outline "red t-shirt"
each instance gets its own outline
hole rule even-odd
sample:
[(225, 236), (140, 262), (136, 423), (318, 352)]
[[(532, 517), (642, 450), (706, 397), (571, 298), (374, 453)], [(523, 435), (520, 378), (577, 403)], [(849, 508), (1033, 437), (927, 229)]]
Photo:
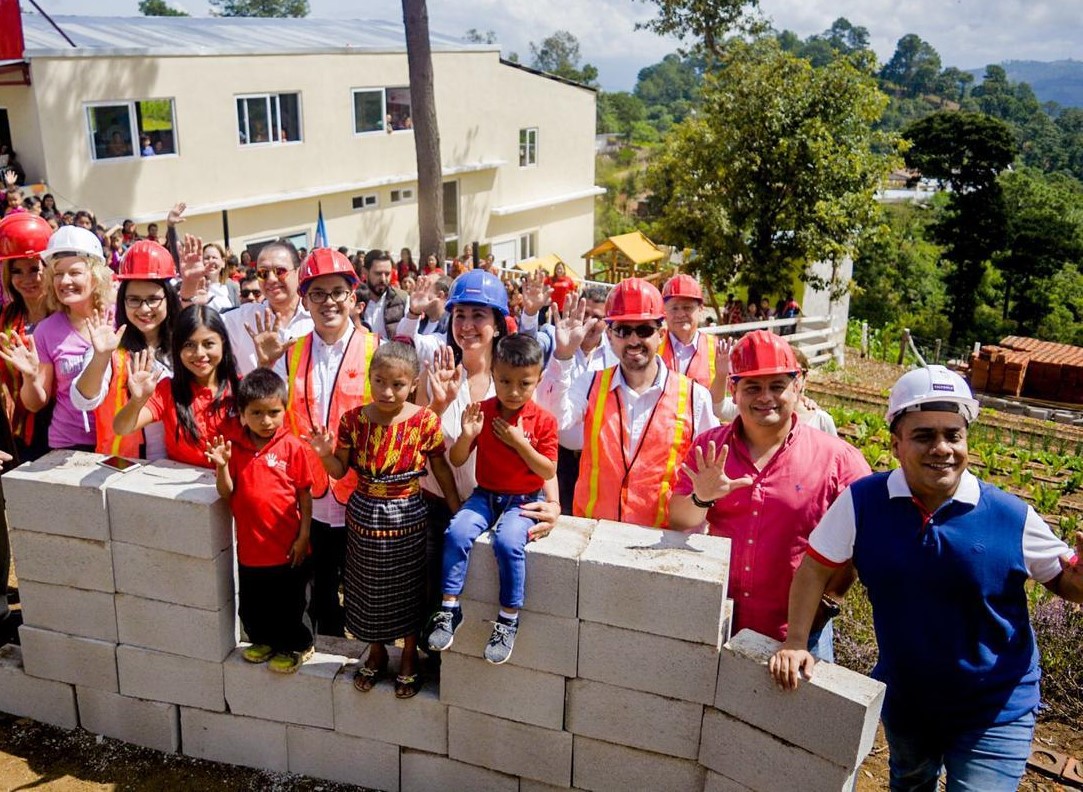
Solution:
[(179, 432), (176, 405), (172, 395), (170, 379), (163, 379), (158, 384), (155, 391), (145, 406), (153, 415), (153, 420), (162, 422), (164, 426), (166, 454), (169, 459), (198, 467), (213, 468), (204, 455), (205, 444), (219, 434), (228, 437), (240, 433), (240, 425), (236, 416), (232, 414), (232, 401), (227, 392), (217, 408), (213, 406), (215, 390), (207, 387), (193, 386), (193, 400), (191, 406), (195, 423), (199, 433), (198, 439), (193, 443), (184, 431)]
[[(476, 478), (479, 487), (501, 494), (529, 494), (540, 490), (545, 482), (541, 477), (533, 473), (517, 452), (497, 437), (493, 430), (493, 421), (499, 414), (499, 402), (494, 397), (481, 402), (481, 411), (484, 418), (484, 428), (474, 444), (477, 449)], [(558, 428), (555, 417), (532, 401), (521, 408), (513, 423), (517, 423), (529, 440), (533, 448), (548, 459), (557, 460)]]
[(288, 553), (298, 535), (300, 527), (299, 493), (311, 489), (313, 483), (304, 443), (283, 426), (262, 449), (257, 450), (245, 429), (232, 439), (232, 452), (228, 467), (234, 488), (230, 503), (236, 526), (238, 564), (250, 567), (280, 566), (289, 562)]
[(545, 280), (551, 291), (551, 298), (553, 303), (559, 310), (563, 311), (565, 301), (568, 295), (576, 289), (575, 281), (569, 277), (565, 276), (554, 278), (550, 277)]

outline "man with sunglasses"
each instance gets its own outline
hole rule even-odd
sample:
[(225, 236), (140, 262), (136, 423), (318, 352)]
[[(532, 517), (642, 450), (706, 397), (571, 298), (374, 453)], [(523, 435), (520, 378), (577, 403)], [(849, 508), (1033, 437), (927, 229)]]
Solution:
[(697, 433), (718, 425), (707, 389), (682, 374), (668, 369), (657, 355), (663, 332), (664, 307), (661, 294), (649, 281), (631, 277), (618, 284), (607, 298), (605, 319), (610, 349), (620, 363), (599, 371), (585, 371), (572, 381), (575, 353), (599, 320), (586, 316), (586, 303), (573, 294), (568, 296), (563, 315), (556, 326), (554, 355), (546, 370), (537, 400), (557, 417), (563, 440), (573, 450), (583, 450), (573, 501), (574, 515), (627, 522), (662, 528), (669, 526), (669, 501), (680, 463)]
[(249, 269), (239, 284), (239, 299), (241, 304), (252, 303), (263, 303), (263, 295), (259, 280), (254, 269)]

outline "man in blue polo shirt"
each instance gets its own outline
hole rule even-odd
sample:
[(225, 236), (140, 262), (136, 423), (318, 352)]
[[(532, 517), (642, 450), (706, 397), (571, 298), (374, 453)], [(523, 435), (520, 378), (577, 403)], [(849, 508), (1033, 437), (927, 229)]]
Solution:
[(1025, 583), (1031, 577), (1068, 601), (1083, 603), (1083, 533), (1075, 535), (1076, 556), (1025, 502), (975, 478), (967, 469), (967, 428), (979, 409), (964, 379), (942, 367), (932, 366), (905, 373), (891, 391), (887, 415), (899, 469), (858, 480), (836, 500), (809, 537), (809, 548), (790, 589), (788, 639), (770, 661), (770, 670), (780, 687), (795, 689), (802, 673), (810, 674), (815, 662), (806, 650), (809, 627), (833, 569), (851, 559), (869, 594), (880, 655), (873, 675), (888, 686), (882, 717), (889, 746), (891, 790), (935, 790), (941, 770), (946, 768), (949, 790), (1015, 791), (1025, 770), (1039, 698), (1038, 652), (1029, 621)]

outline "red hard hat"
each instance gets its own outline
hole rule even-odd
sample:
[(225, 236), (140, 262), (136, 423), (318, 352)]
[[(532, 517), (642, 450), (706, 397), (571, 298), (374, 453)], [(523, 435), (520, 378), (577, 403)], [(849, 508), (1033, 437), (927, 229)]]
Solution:
[(303, 294), (307, 291), (309, 282), (317, 278), (328, 275), (339, 275), (343, 277), (349, 282), (350, 288), (356, 288), (359, 282), (357, 275), (347, 257), (338, 251), (330, 248), (316, 248), (311, 251), (303, 263), (299, 273), (299, 290)]
[(792, 347), (785, 339), (767, 330), (755, 330), (742, 337), (734, 346), (731, 353), (731, 361), (730, 376), (734, 378), (764, 376), (779, 374), (795, 374), (801, 371)]
[(118, 280), (168, 280), (176, 277), (177, 273), (175, 262), (166, 248), (160, 244), (151, 240), (144, 239), (134, 242), (125, 253), (120, 263), (119, 271), (117, 276)]
[(662, 292), (663, 300), (667, 300), (673, 297), (679, 297), (697, 300), (702, 303), (704, 299), (702, 290), (698, 282), (693, 276), (686, 274), (677, 274), (667, 281)]
[(48, 222), (39, 216), (26, 212), (18, 212), (9, 215), (0, 220), (0, 260), (24, 258), (37, 258), (40, 253), (45, 250), (53, 231)]
[(606, 320), (610, 322), (652, 320), (659, 321), (664, 318), (664, 309), (662, 297), (657, 288), (647, 281), (639, 278), (629, 278), (620, 282), (611, 290), (606, 303)]

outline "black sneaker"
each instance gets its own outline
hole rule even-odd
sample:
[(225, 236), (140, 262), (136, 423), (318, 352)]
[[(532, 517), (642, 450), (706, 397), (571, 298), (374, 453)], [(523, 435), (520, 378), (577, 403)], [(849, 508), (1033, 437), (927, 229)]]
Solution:
[(451, 647), (454, 639), (454, 633), (462, 622), (463, 618), (461, 607), (443, 607), (434, 614), (431, 625), (431, 630), (428, 641), (429, 648), (434, 651), (443, 651)]
[(518, 628), (518, 619), (509, 620), (502, 617), (498, 617), (487, 645), (484, 651), (485, 660), (492, 664), (498, 665), (506, 662), (511, 657)]

